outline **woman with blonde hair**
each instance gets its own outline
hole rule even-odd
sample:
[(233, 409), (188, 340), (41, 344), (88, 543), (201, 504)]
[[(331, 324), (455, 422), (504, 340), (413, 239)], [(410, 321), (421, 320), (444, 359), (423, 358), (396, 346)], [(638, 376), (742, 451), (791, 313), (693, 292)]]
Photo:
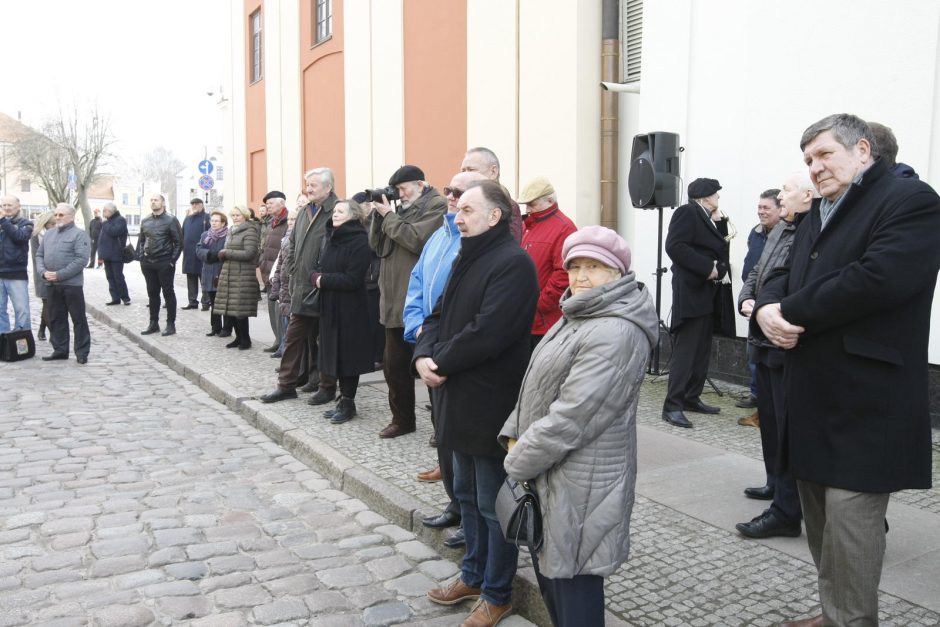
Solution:
[(47, 340), (46, 331), (49, 327), (49, 317), (48, 300), (50, 296), (50, 286), (36, 270), (36, 255), (45, 232), (56, 227), (56, 220), (53, 211), (47, 211), (40, 215), (34, 222), (32, 234), (30, 241), (30, 250), (32, 266), (34, 270), (33, 280), (35, 296), (41, 299), (42, 307), (37, 340)]
[(251, 341), (249, 331), (249, 317), (256, 317), (260, 291), (255, 271), (258, 259), (260, 243), (260, 224), (249, 209), (243, 206), (236, 206), (229, 212), (232, 223), (227, 236), (225, 246), (218, 254), (218, 259), (223, 262), (215, 300), (215, 309), (219, 314), (232, 318), (236, 338), (225, 347), (243, 350), (251, 348)]

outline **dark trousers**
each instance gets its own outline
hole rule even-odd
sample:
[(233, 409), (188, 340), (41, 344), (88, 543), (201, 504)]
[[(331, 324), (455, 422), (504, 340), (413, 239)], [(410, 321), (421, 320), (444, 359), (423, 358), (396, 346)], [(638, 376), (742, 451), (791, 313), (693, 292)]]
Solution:
[(532, 559), (541, 593), (554, 627), (603, 627), (605, 623), (604, 618), (604, 579), (596, 575), (578, 575), (571, 578), (563, 578), (551, 579), (543, 576), (540, 571), (537, 555), (533, 554)]
[(50, 309), (49, 298), (41, 298), (42, 306), (39, 331), (42, 336), (47, 328), (51, 329), (50, 314)]
[(359, 375), (353, 375), (355, 376), (343, 377), (339, 377), (338, 382), (342, 398), (355, 399), (359, 381)]
[(110, 294), (112, 301), (122, 301), (126, 302), (130, 300), (129, 294), (124, 274), (124, 262), (105, 261), (104, 266)]
[(90, 243), (90, 259), (87, 268), (94, 268), (95, 266), (98, 247), (98, 244), (97, 240), (92, 240)]
[(440, 443), (443, 441), (443, 435), (437, 431), (437, 423), (433, 399), (433, 395), (428, 389), (432, 407), (431, 412), (432, 424), (435, 430), (435, 438), (438, 443), (437, 450), (438, 463), (440, 470), (444, 489), (450, 500), (444, 511), (460, 515), (460, 507), (454, 495), (453, 483), (454, 479), (453, 472), (453, 450)]
[(239, 343), (240, 346), (247, 347), (251, 347), (251, 341), (249, 331), (249, 317), (231, 317), (232, 321), (232, 327), (235, 334), (235, 338)]
[(175, 265), (169, 260), (157, 262), (140, 261), (141, 270), (146, 282), (150, 320), (155, 322), (159, 320), (161, 304), (160, 296), (161, 291), (167, 307), (167, 323), (175, 323), (177, 308), (177, 302), (173, 284)]
[(58, 354), (68, 355), (70, 335), (69, 328), (69, 318), (71, 318), (74, 334), (74, 352), (77, 357), (88, 357), (91, 342), (85, 307), (85, 301), (82, 286), (52, 285), (50, 287), (50, 342), (53, 348), (53, 353)]
[[(319, 318), (314, 316), (292, 315), (287, 328), (284, 349), (278, 374), (278, 388), (292, 390), (296, 388), (302, 365), (305, 359), (311, 372), (316, 368), (318, 351)], [(336, 390), (336, 380), (321, 372), (319, 376), (319, 388), (328, 392)]]
[(378, 289), (367, 289), (367, 304), (373, 342), (374, 354), (374, 363), (382, 363), (384, 360), (385, 338), (385, 330), (380, 321), (380, 314), (379, 310), (380, 300), (380, 293)]
[(705, 384), (710, 358), (713, 327), (713, 315), (708, 314), (683, 321), (677, 329), (672, 332), (673, 344), (669, 367), (668, 391), (663, 407), (664, 411), (682, 410), (687, 404), (699, 399)]
[(771, 367), (761, 363), (757, 363), (757, 397), (760, 433), (768, 485), (774, 487), (774, 495), (770, 510), (787, 522), (793, 524), (798, 523), (802, 518), (802, 511), (796, 482), (788, 470), (781, 470), (786, 464), (779, 458), (780, 444), (784, 437), (785, 422), (777, 419), (784, 416), (785, 387), (782, 367)]
[[(188, 304), (194, 306), (199, 305), (199, 287), (201, 278), (201, 274), (186, 274), (187, 280)], [(202, 303), (204, 305), (209, 303), (209, 299), (205, 290), (205, 286), (203, 286)]]
[(234, 323), (230, 316), (225, 316), (215, 312), (214, 305), (216, 293), (215, 291), (205, 292), (205, 295), (209, 298), (210, 310), (210, 325), (212, 331), (219, 332), (226, 330), (230, 331), (234, 329)]
[(272, 346), (277, 347), (281, 345), (282, 336), (284, 332), (280, 322), (281, 317), (278, 311), (278, 301), (269, 299), (267, 294), (262, 295), (267, 302), (267, 307), (269, 318), (271, 328), (275, 338)]
[(416, 425), (414, 379), (411, 373), (411, 362), (413, 358), (414, 345), (404, 340), (403, 334), (404, 329), (400, 327), (385, 329), (385, 348), (383, 373), (389, 389), (388, 396), (389, 404), (392, 414), (392, 423), (406, 430), (414, 430)]

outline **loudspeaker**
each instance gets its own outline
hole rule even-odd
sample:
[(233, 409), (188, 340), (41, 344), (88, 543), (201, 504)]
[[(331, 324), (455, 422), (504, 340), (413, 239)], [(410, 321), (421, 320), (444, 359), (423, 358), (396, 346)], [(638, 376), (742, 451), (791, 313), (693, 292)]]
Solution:
[(675, 133), (661, 132), (636, 135), (633, 140), (631, 163), (628, 180), (628, 188), (633, 205), (637, 208), (674, 207), (679, 204), (681, 196), (680, 182), (679, 135)]

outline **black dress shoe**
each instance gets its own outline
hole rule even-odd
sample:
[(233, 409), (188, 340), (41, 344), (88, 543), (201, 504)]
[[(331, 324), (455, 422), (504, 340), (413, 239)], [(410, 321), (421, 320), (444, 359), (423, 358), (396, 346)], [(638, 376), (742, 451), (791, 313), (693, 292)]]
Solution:
[(280, 388), (280, 387), (269, 393), (261, 396), (258, 398), (264, 403), (275, 403), (284, 400), (297, 398), (297, 394), (296, 390), (290, 389), (291, 390)]
[(236, 339), (230, 342), (225, 345), (226, 348), (234, 348), (239, 347), (241, 343), (240, 339), (236, 338)]
[(267, 347), (263, 349), (263, 352), (269, 353), (273, 353), (277, 351), (279, 349), (279, 345), (275, 345), (273, 346)]
[(49, 355), (41, 358), (43, 361), (66, 360), (68, 359), (68, 354), (62, 353), (53, 353)]
[(786, 522), (769, 510), (767, 510), (747, 523), (739, 523), (734, 527), (743, 535), (750, 538), (791, 537), (797, 537), (801, 535), (802, 531), (800, 523), (792, 524)]
[(757, 408), (757, 399), (754, 395), (750, 394), (748, 396), (741, 399), (735, 403), (735, 406), (741, 408)]
[(206, 334), (207, 337), (210, 337), (219, 335), (220, 331), (216, 330), (212, 330), (211, 332)]
[(83, 365), (87, 364), (88, 359), (86, 355), (85, 357), (77, 357), (76, 359), (77, 363)]
[(664, 421), (678, 427), (689, 428), (693, 427), (692, 423), (689, 421), (681, 410), (663, 410), (662, 417)]
[(327, 391), (319, 388), (316, 393), (311, 396), (307, 401), (307, 404), (314, 406), (321, 405), (332, 402), (336, 399), (336, 390)]
[(217, 334), (219, 338), (224, 338), (231, 337), (232, 335), (232, 331), (227, 331), (223, 330)]
[(745, 488), (744, 493), (746, 497), (758, 500), (772, 500), (774, 495), (774, 489), (770, 486), (766, 485), (761, 487), (751, 487)]
[(715, 406), (710, 406), (703, 403), (700, 399), (685, 403), (684, 410), (708, 414), (716, 414), (720, 413), (720, 408)]
[(456, 526), (460, 524), (461, 518), (459, 514), (446, 510), (439, 514), (440, 515), (423, 518), (422, 523), (425, 526), (431, 528), (444, 528)]
[(210, 309), (210, 305), (206, 304), (203, 304), (201, 308), (202, 311), (207, 311)]
[(165, 328), (161, 334), (163, 336), (168, 336), (176, 334), (175, 324), (168, 322)]
[(189, 304), (180, 308), (183, 310), (189, 310), (198, 309), (198, 305), (194, 304)]
[(145, 330), (141, 331), (141, 335), (148, 335), (159, 332), (160, 328), (158, 323), (152, 320), (149, 325)]
[(125, 300), (123, 302), (124, 307), (125, 306), (130, 306), (131, 304), (131, 300), (129, 299)]
[(105, 303), (106, 306), (109, 306), (118, 305), (122, 302), (119, 300), (113, 300)]
[(463, 529), (459, 528), (454, 534), (443, 542), (444, 546), (455, 549), (465, 546), (466, 542), (465, 535)]

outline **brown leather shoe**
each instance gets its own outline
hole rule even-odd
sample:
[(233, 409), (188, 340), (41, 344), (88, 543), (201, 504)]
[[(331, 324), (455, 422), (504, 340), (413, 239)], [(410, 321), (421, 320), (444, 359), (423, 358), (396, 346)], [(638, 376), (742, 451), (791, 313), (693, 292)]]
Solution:
[(428, 598), (433, 602), (442, 605), (454, 605), (469, 599), (478, 599), (482, 589), (468, 586), (463, 582), (461, 577), (458, 576), (455, 580), (445, 587), (431, 589), (427, 594)]
[(739, 425), (744, 426), (759, 427), (759, 414), (757, 410), (749, 416), (741, 418), (737, 421)]
[(823, 616), (819, 614), (819, 616), (780, 623), (780, 627), (823, 627)]
[(442, 477), (440, 467), (438, 466), (431, 470), (426, 471), (418, 472), (416, 476), (417, 480), (423, 482), (434, 482), (441, 481)]
[(392, 423), (387, 426), (379, 433), (379, 437), (385, 439), (395, 438), (404, 435), (414, 432), (416, 430), (414, 427), (410, 429), (406, 429), (394, 423)]
[(502, 619), (511, 614), (512, 610), (512, 604), (498, 605), (494, 605), (481, 598), (475, 604), (467, 618), (461, 623), (461, 627), (492, 627), (498, 624)]

